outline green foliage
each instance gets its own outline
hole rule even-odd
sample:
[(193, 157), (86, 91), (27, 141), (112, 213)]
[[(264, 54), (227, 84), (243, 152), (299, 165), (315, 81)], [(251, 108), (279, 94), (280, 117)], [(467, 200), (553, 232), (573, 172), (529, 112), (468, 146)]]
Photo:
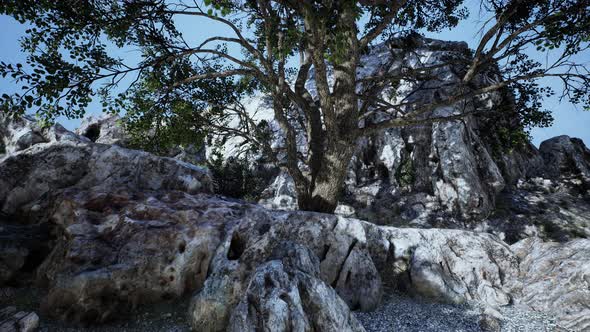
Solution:
[[(331, 66), (338, 66), (351, 58), (355, 38), (379, 27), (393, 17), (380, 36), (384, 39), (455, 27), (468, 14), (461, 0), (430, 1), (424, 0), (409, 1), (394, 13), (390, 1), (338, 1), (316, 0), (308, 1), (206, 0), (187, 3), (163, 0), (63, 0), (5, 0), (0, 3), (0, 12), (30, 26), (21, 44), (22, 51), (27, 54), (26, 64), (0, 63), (0, 76), (11, 78), (22, 89), (19, 93), (1, 95), (0, 101), (2, 108), (19, 115), (31, 110), (48, 123), (59, 116), (81, 117), (94, 99), (99, 98), (105, 111), (112, 112), (126, 111), (125, 125), (132, 134), (137, 147), (161, 153), (174, 145), (194, 144), (203, 141), (208, 134), (216, 134), (231, 120), (227, 111), (246, 96), (255, 92), (268, 93), (284, 92), (285, 88), (277, 89), (276, 73), (285, 71), (288, 80), (297, 74), (297, 68), (283, 68), (278, 62), (293, 63), (299, 54), (306, 51), (311, 38), (320, 38), (321, 53)], [(539, 51), (565, 49), (566, 56), (584, 51), (590, 39), (590, 24), (587, 1), (583, 0), (546, 0), (524, 1), (486, 0), (481, 3), (499, 17), (509, 12), (505, 34), (518, 31), (532, 22), (542, 19), (543, 24), (533, 39), (517, 38), (512, 43), (533, 44)], [(215, 21), (225, 20), (241, 31), (253, 48), (241, 46), (242, 56), (231, 54), (227, 45), (236, 45), (235, 41), (190, 46), (176, 26), (178, 15), (190, 15)], [(550, 114), (540, 109), (542, 98), (553, 94), (551, 90), (539, 86), (532, 80), (521, 80), (510, 85), (515, 94), (520, 130), (536, 126), (548, 126), (551, 122)], [(519, 51), (506, 58), (506, 65), (501, 74), (504, 79), (541, 73), (540, 65)], [(589, 85), (573, 79), (566, 82), (565, 95), (571, 101), (590, 109)], [(127, 64), (113, 53), (128, 48), (141, 51), (141, 61), (136, 64)], [(233, 78), (227, 76), (204, 78), (209, 74), (236, 69), (262, 69), (263, 75), (242, 73)], [(249, 125), (245, 127), (254, 140), (270, 140), (267, 128), (253, 128)], [(512, 134), (500, 134), (508, 141), (516, 140)], [(310, 21), (316, 31), (309, 31), (304, 28)], [(257, 54), (265, 55), (265, 62), (258, 59)]]
[(219, 150), (214, 150), (212, 156), (208, 162), (208, 166), (212, 173), (215, 185), (215, 192), (221, 195), (245, 200), (257, 203), (263, 190), (266, 188), (270, 174), (261, 174), (252, 169), (252, 164), (248, 157), (231, 158), (226, 160)]
[(403, 159), (401, 164), (396, 170), (395, 176), (399, 184), (403, 187), (407, 187), (413, 185), (415, 181), (415, 171), (412, 158), (408, 155)]

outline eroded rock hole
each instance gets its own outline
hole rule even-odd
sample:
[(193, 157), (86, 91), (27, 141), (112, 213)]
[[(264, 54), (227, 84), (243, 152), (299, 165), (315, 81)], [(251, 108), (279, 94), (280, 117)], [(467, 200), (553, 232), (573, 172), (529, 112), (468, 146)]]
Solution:
[(95, 124), (96, 125), (93, 125), (89, 126), (83, 135), (84, 136), (91, 140), (92, 142), (96, 142), (97, 140), (100, 136), (100, 126)]
[(246, 248), (246, 242), (244, 238), (243, 240), (237, 232), (233, 234), (228, 252), (227, 257), (230, 260), (235, 260), (239, 259)]
[(186, 244), (185, 242), (181, 242), (178, 246), (178, 252), (182, 254), (183, 253), (185, 252), (186, 248)]

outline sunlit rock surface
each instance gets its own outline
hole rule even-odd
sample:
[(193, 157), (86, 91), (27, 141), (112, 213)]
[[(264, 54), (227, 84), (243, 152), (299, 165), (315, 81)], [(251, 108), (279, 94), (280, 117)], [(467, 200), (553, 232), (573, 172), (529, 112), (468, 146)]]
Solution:
[[(502, 308), (523, 305), (555, 317), (559, 327), (582, 331), (590, 328), (588, 319), (590, 208), (588, 177), (588, 149), (578, 140), (563, 136), (544, 142), (539, 151), (530, 145), (508, 152), (497, 151), (482, 130), (486, 125), (476, 118), (399, 130), (391, 130), (359, 142), (359, 150), (350, 166), (345, 196), (335, 215), (273, 209), (293, 209), (296, 204), (292, 181), (285, 173), (273, 179), (264, 195), (264, 206), (212, 195), (212, 180), (207, 169), (174, 159), (125, 148), (116, 138), (115, 122), (104, 122), (98, 135), (87, 127), (74, 134), (58, 125), (43, 128), (31, 118), (12, 119), (0, 114), (0, 286), (23, 287), (33, 282), (47, 291), (41, 311), (67, 323), (97, 324), (134, 314), (139, 306), (185, 296), (192, 298), (187, 317), (195, 331), (255, 331), (263, 326), (273, 330), (364, 331), (354, 312), (380, 311), (390, 290), (429, 301), (459, 304), (476, 303), (484, 308), (482, 319), (494, 326), (503, 325)], [(425, 40), (411, 61), (435, 64), (439, 56), (464, 53), (465, 45)], [(393, 53), (384, 46), (368, 56), (364, 74), (370, 73)], [(490, 95), (481, 100), (482, 110), (493, 109), (503, 96)], [(453, 71), (439, 72), (447, 80), (457, 79)], [(455, 106), (435, 112), (456, 112)], [(361, 215), (372, 223), (353, 218)], [(427, 93), (419, 98), (435, 98)]]

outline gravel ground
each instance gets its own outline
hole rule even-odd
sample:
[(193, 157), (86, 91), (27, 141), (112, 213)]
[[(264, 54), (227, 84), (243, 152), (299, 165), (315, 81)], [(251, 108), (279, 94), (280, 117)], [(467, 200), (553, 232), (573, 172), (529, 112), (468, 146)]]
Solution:
[[(474, 332), (481, 331), (479, 324), (482, 309), (476, 305), (453, 305), (427, 302), (423, 300), (414, 299), (406, 295), (387, 291), (388, 295), (384, 299), (383, 304), (375, 311), (367, 313), (355, 312), (356, 316), (368, 332), (438, 332), (442, 331), (467, 332)], [(38, 310), (40, 302), (45, 294), (42, 290), (28, 288), (26, 289), (13, 289), (2, 292), (4, 296), (0, 296), (0, 308), (7, 306), (16, 306), (18, 310), (34, 311), (40, 315), (40, 326), (38, 331), (45, 332), (122, 332), (178, 332), (190, 330), (186, 315), (191, 297), (140, 307), (131, 317), (96, 327), (69, 326), (45, 316)], [(555, 320), (541, 313), (530, 311), (523, 307), (511, 306), (499, 309), (503, 317), (502, 332), (522, 332), (565, 331), (557, 326)]]
[[(375, 311), (366, 313), (356, 312), (356, 316), (368, 332), (438, 332), (442, 331), (469, 332), (482, 331), (479, 325), (482, 309), (478, 306), (473, 304), (455, 305), (426, 302), (422, 300), (414, 299), (406, 295), (395, 293), (390, 293), (384, 299), (384, 303)], [(528, 310), (524, 307), (508, 306), (499, 310), (503, 317), (502, 332), (520, 332), (565, 331), (558, 327), (554, 319), (544, 314)]]

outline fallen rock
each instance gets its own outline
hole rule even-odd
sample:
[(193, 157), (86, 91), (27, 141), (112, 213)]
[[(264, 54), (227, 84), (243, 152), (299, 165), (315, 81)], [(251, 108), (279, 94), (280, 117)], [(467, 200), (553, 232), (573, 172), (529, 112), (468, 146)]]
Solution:
[(545, 242), (537, 238), (529, 238), (520, 241), (511, 246), (520, 261), (520, 272), (512, 290), (518, 302), (525, 304), (537, 311), (547, 312), (556, 316), (560, 326), (575, 331), (585, 331), (590, 330), (590, 239), (579, 239), (560, 244), (555, 242)]
[(7, 307), (0, 310), (0, 331), (5, 332), (31, 332), (37, 329), (39, 325), (39, 318), (36, 313), (32, 312), (17, 311), (15, 307)]

